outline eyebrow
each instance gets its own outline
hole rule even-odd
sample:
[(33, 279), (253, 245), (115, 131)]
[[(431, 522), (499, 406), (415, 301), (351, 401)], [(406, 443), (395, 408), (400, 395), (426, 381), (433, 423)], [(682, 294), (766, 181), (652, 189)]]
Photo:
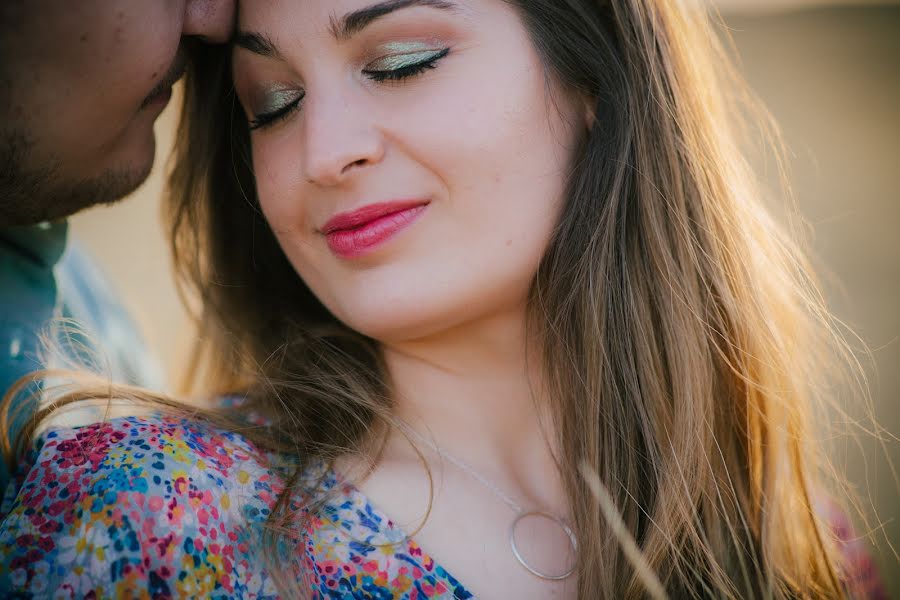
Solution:
[(344, 40), (358, 33), (377, 19), (399, 10), (412, 7), (421, 6), (445, 10), (452, 10), (456, 8), (455, 4), (447, 0), (386, 0), (370, 6), (350, 13), (339, 20), (332, 18), (330, 29), (334, 37), (340, 40)]
[[(389, 14), (402, 9), (421, 6), (444, 10), (455, 10), (458, 5), (448, 0), (386, 0), (362, 9), (350, 13), (339, 19), (332, 16), (329, 29), (333, 36), (339, 40), (345, 40), (360, 32), (376, 20)], [(250, 31), (238, 31), (233, 39), (232, 43), (236, 46), (262, 56), (273, 58), (280, 58), (281, 54), (274, 42), (262, 33)]]
[(280, 58), (280, 54), (276, 46), (268, 37), (261, 33), (247, 31), (243, 31), (237, 33), (232, 41), (234, 45), (265, 57), (276, 58)]

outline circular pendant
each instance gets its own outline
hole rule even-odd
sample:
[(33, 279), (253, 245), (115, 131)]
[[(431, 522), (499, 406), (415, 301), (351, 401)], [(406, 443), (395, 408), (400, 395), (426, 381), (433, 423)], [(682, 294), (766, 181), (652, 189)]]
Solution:
[(517, 526), (524, 518), (534, 516), (542, 517), (554, 522), (564, 531), (570, 542), (573, 550), (573, 554), (577, 556), (578, 546), (576, 536), (570, 527), (558, 516), (542, 511), (536, 510), (520, 512), (513, 521), (510, 527), (510, 542), (513, 554), (520, 564), (531, 573), (540, 578), (547, 580), (562, 580), (567, 578), (575, 572), (577, 564), (572, 566), (569, 570), (561, 574), (549, 574), (543, 573), (529, 565), (520, 552), (516, 544), (515, 533)]

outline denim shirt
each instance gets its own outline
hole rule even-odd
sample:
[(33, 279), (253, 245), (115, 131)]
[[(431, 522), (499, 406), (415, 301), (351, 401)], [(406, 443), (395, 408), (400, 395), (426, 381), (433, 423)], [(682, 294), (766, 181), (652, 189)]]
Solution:
[[(68, 242), (67, 222), (57, 222), (25, 227), (0, 229), (0, 395), (4, 395), (18, 379), (38, 369), (83, 365), (114, 381), (159, 389), (162, 385), (161, 369), (147, 349), (134, 324), (100, 271), (78, 243)], [(23, 408), (10, 423), (12, 440), (36, 407), (23, 405), (24, 398), (11, 408)], [(66, 356), (60, 359), (44, 356), (41, 335), (50, 336)], [(62, 318), (73, 324), (79, 333), (57, 334)], [(4, 461), (0, 461), (0, 489), (5, 489), (9, 476)]]

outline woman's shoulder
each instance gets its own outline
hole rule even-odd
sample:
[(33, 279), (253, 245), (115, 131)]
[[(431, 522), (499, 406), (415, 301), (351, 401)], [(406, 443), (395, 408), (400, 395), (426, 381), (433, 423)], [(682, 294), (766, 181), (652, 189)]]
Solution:
[(266, 597), (274, 594), (253, 551), (253, 540), (283, 487), (278, 457), (260, 449), (242, 435), (185, 417), (153, 415), (117, 418), (81, 427), (51, 429), (41, 436), (19, 470), (4, 499), (0, 532), (0, 588), (41, 595), (60, 589), (76, 597), (128, 597), (139, 591), (155, 597)]
[(180, 415), (149, 414), (114, 418), (76, 427), (52, 427), (40, 435), (31, 449), (23, 458), (11, 487), (15, 495), (8, 490), (6, 502), (24, 492), (39, 491), (43, 493), (56, 488), (61, 477), (72, 485), (84, 487), (88, 482), (96, 482), (108, 495), (114, 491), (145, 493), (176, 491), (188, 483), (204, 484), (207, 488), (231, 492), (252, 475), (258, 481), (273, 481), (285, 461), (283, 457), (260, 448), (239, 432), (218, 427), (202, 420)]

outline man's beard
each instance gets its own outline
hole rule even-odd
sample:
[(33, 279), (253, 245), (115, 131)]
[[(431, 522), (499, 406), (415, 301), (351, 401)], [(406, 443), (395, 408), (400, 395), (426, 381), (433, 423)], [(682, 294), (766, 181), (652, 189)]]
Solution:
[(92, 179), (66, 180), (58, 175), (59, 168), (54, 164), (26, 167), (32, 146), (24, 134), (17, 132), (3, 132), (0, 136), (0, 227), (21, 226), (62, 219), (92, 206), (115, 203), (136, 189), (147, 177), (150, 165), (144, 170), (111, 169)]

